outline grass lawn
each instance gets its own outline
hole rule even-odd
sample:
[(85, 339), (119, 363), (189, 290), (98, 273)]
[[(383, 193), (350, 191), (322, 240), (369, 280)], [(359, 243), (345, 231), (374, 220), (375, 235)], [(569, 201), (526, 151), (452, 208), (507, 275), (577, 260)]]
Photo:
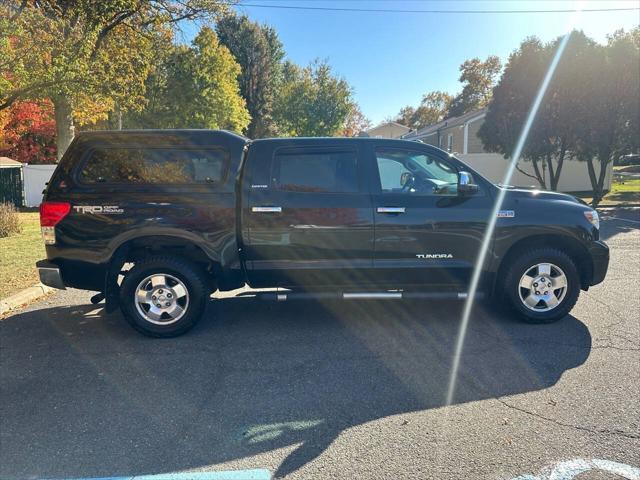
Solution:
[[(635, 205), (640, 204), (640, 178), (634, 178), (621, 181), (618, 179), (614, 179), (612, 183), (611, 190), (604, 198), (600, 204), (600, 206), (615, 205), (622, 205), (626, 204)], [(589, 203), (591, 202), (591, 192), (578, 192), (573, 194), (580, 197), (584, 200)]]
[(640, 203), (640, 178), (626, 179), (622, 182), (618, 181), (613, 181), (611, 190), (604, 198), (603, 203), (607, 202), (614, 203)]
[(36, 261), (45, 258), (44, 244), (41, 237), (39, 221), (39, 213), (19, 213), (20, 220), (22, 225), (22, 232), (17, 235), (13, 235), (7, 238), (0, 238), (0, 279), (0, 300), (22, 289), (36, 284), (39, 280), (35, 265)]

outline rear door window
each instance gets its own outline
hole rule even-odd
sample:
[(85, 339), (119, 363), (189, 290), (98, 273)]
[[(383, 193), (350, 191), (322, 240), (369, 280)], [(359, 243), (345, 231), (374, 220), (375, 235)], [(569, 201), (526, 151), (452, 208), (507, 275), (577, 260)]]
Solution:
[(132, 148), (98, 148), (93, 150), (80, 173), (80, 179), (82, 183), (94, 184), (98, 183), (113, 184), (129, 183), (134, 184), (179, 184), (218, 183), (223, 180), (227, 169), (227, 156), (223, 150), (219, 149)]
[(330, 151), (296, 149), (292, 150), (281, 150), (275, 154), (272, 170), (272, 186), (277, 189), (286, 191), (314, 193), (354, 193), (359, 191), (359, 186), (357, 168), (357, 156), (355, 151), (343, 150)]

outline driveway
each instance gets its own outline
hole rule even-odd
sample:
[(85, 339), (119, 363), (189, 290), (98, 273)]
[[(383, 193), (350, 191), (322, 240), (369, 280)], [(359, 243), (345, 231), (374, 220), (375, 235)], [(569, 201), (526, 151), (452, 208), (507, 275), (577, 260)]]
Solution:
[(72, 290), (60, 292), (0, 322), (0, 477), (4, 479), (95, 477), (266, 468), (276, 477), (302, 478), (485, 478), (489, 479), (542, 478), (552, 470), (583, 461), (592, 467), (620, 466), (623, 476), (592, 476), (579, 478), (629, 478), (640, 464), (640, 216), (632, 212), (610, 211), (603, 220), (603, 233), (612, 249), (610, 272), (605, 283), (583, 293), (572, 315), (553, 325), (528, 326), (478, 304), (470, 322), (453, 405), (444, 405), (462, 304), (449, 302), (364, 301), (267, 303), (235, 293), (214, 297), (202, 322), (190, 333), (177, 339), (157, 340), (141, 337), (126, 325), (118, 312), (107, 316), (99, 306), (89, 304), (90, 293)]

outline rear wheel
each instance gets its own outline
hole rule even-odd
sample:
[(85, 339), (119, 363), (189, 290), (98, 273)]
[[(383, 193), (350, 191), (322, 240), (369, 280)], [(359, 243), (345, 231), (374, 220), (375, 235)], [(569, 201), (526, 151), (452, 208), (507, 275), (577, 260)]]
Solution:
[(528, 251), (518, 256), (508, 268), (504, 279), (504, 290), (508, 303), (520, 316), (523, 320), (529, 323), (549, 323), (559, 320), (569, 313), (577, 301), (580, 289), (580, 278), (575, 264), (571, 258), (560, 250), (546, 248)]
[(137, 330), (146, 335), (156, 337), (174, 337), (186, 332), (198, 322), (204, 312), (208, 295), (204, 273), (194, 264), (178, 257), (166, 257), (162, 256), (149, 258), (137, 263), (126, 275), (121, 287), (120, 305), (126, 320)]

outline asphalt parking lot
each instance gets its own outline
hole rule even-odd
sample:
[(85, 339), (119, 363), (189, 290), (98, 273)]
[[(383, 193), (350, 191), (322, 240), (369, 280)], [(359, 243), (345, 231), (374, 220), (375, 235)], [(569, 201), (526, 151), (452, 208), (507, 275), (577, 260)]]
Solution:
[(479, 306), (475, 309), (465, 344), (454, 404), (444, 405), (462, 304), (447, 302), (356, 301), (327, 303), (296, 302), (273, 304), (242, 296), (219, 296), (212, 300), (206, 317), (194, 331), (177, 339), (155, 340), (142, 337), (127, 326), (118, 313), (107, 315), (89, 301), (91, 293), (71, 290), (56, 294), (0, 321), (0, 479), (128, 476), (168, 472), (267, 469), (277, 478), (530, 479), (546, 478), (555, 467), (569, 471), (556, 479), (572, 479), (570, 465), (606, 465), (574, 478), (634, 478), (640, 463), (640, 216), (636, 210), (605, 213), (602, 231), (613, 252), (607, 281), (582, 294), (572, 315), (553, 325), (533, 326), (514, 322), (510, 317)]

